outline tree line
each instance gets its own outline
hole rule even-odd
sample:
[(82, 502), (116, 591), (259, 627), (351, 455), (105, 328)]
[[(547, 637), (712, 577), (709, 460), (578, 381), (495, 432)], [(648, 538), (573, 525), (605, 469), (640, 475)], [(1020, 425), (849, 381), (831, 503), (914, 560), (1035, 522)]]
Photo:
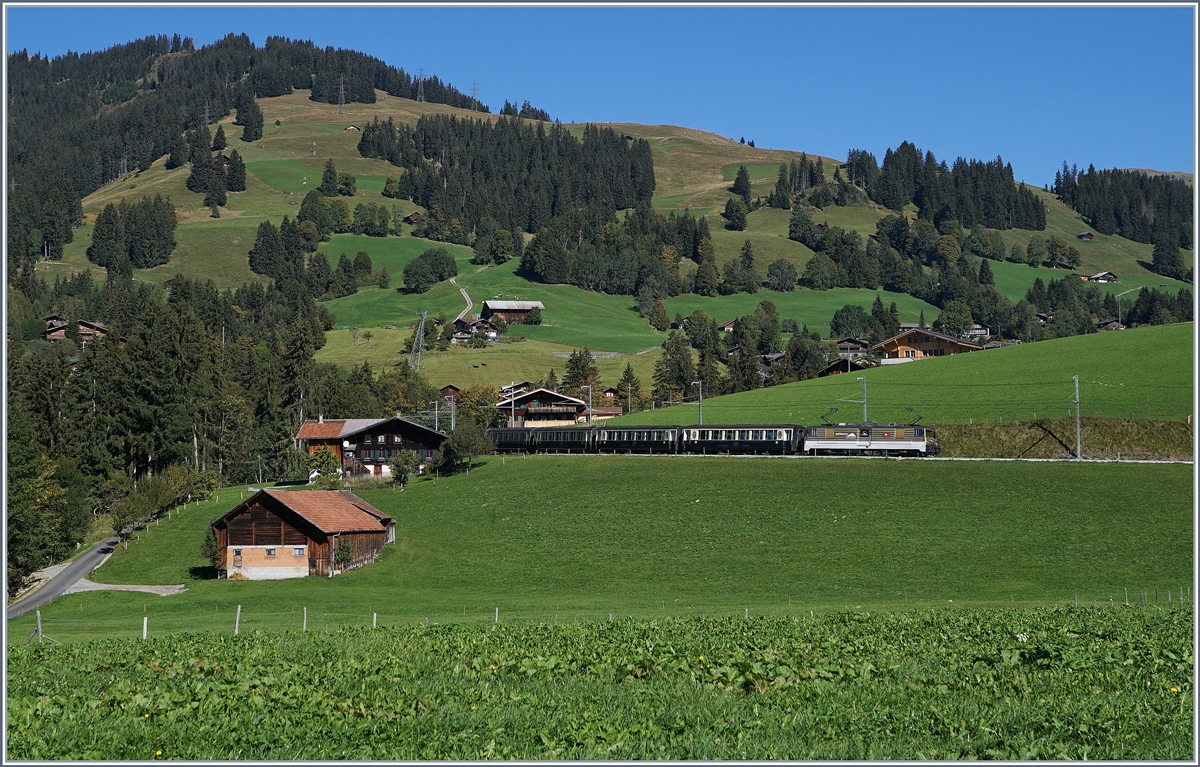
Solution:
[(1152, 175), (1136, 170), (1096, 170), (1092, 164), (1083, 172), (1064, 162), (1062, 169), (1056, 172), (1053, 190), (1060, 200), (1082, 215), (1098, 233), (1106, 235), (1116, 234), (1137, 242), (1154, 244), (1151, 268), (1155, 272), (1171, 278), (1191, 281), (1190, 270), (1185, 265), (1179, 248), (1193, 249), (1193, 189), (1185, 181), (1165, 175)]
[(85, 252), (89, 261), (105, 268), (129, 276), (134, 268), (147, 268), (166, 263), (170, 254), (176, 246), (174, 235), (177, 223), (175, 210), (169, 199), (157, 194), (153, 199), (144, 196), (140, 202), (132, 203), (123, 198), (118, 205), (107, 204), (97, 216), (92, 235), (92, 242)]

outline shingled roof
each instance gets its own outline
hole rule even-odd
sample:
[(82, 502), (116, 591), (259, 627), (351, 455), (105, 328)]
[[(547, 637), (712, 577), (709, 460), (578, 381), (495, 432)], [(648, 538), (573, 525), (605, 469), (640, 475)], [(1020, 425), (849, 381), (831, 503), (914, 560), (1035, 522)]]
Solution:
[(373, 532), (385, 529), (394, 521), (391, 517), (351, 493), (344, 491), (291, 490), (263, 489), (223, 516), (222, 519), (237, 515), (243, 510), (261, 501), (264, 495), (276, 501), (306, 520), (327, 535), (342, 533)]
[(350, 436), (367, 430), (393, 420), (400, 421), (443, 438), (445, 435), (424, 425), (408, 419), (397, 416), (390, 418), (360, 419), (326, 419), (315, 421), (304, 421), (296, 435), (296, 439), (331, 439)]

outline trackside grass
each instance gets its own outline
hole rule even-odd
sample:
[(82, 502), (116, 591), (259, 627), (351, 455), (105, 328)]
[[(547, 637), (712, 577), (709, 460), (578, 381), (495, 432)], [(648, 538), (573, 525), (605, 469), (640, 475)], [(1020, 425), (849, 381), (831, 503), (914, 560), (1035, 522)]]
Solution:
[[(1066, 338), (878, 367), (859, 373), (826, 377), (703, 400), (705, 423), (786, 423), (817, 424), (830, 407), (840, 408), (830, 420), (851, 422), (862, 420), (862, 405), (837, 399), (861, 400), (862, 384), (856, 380), (860, 375), (867, 380), (868, 418), (878, 421), (908, 422), (914, 417), (907, 407), (923, 415), (925, 425), (1037, 420), (1049, 417), (1074, 417), (1072, 376), (1079, 376), (1082, 415), (1100, 418), (1123, 418), (1133, 420), (1185, 420), (1192, 412), (1193, 322)], [(613, 423), (695, 424), (698, 418), (697, 406), (688, 404), (624, 416)]]
[(22, 760), (294, 759), (763, 759), (1193, 759), (1193, 611), (1190, 604), (1169, 607), (922, 611), (893, 614), (844, 613), (815, 617), (642, 620), (473, 626), (423, 626), (216, 637), (190, 633), (150, 641), (118, 640), (9, 648), (7, 756)]
[[(129, 584), (186, 584), (186, 592), (167, 597), (131, 592), (91, 592), (64, 596), (42, 609), (44, 631), (59, 641), (106, 637), (139, 637), (144, 615), (152, 637), (186, 630), (232, 633), (236, 606), (242, 605), (241, 631), (298, 629), (306, 606), (310, 629), (350, 624), (392, 626), (420, 621), (491, 622), (498, 608), (502, 620), (589, 620), (615, 615), (648, 618), (738, 614), (792, 616), (854, 608), (887, 610), (937, 606), (1029, 606), (1122, 599), (1124, 589), (1162, 595), (1192, 581), (1192, 467), (1180, 465), (895, 461), (852, 459), (756, 459), (601, 456), (539, 456), (526, 459), (491, 457), (467, 474), (417, 479), (403, 492), (362, 487), (358, 494), (397, 519), (396, 539), (375, 563), (332, 579), (304, 578), (273, 582), (212, 580), (200, 550), (207, 522), (241, 500), (241, 493), (222, 489), (219, 501), (189, 507), (182, 515), (149, 527), (93, 574), (94, 581)], [(33, 614), (9, 622), (9, 643), (23, 642), (33, 628)]]

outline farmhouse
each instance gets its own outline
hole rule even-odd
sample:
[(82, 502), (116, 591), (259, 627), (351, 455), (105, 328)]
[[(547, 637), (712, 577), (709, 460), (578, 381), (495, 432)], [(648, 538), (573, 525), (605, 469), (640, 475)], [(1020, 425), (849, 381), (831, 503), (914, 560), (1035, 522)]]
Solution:
[(360, 128), (354, 125), (349, 125), (344, 129), (344, 133), (345, 132), (355, 133), (360, 132)]
[(837, 341), (838, 356), (852, 359), (864, 356), (868, 353), (869, 348), (867, 344), (855, 338), (844, 338)]
[(498, 337), (498, 330), (492, 322), (484, 319), (472, 318), (474, 319), (458, 319), (454, 321), (454, 331), (451, 336), (451, 343), (455, 344), (468, 341), (478, 332), (484, 332), (489, 341), (495, 341)]
[(818, 378), (847, 373), (852, 372), (856, 372), (867, 369), (867, 366), (854, 361), (848, 358), (838, 358), (816, 374)]
[(928, 329), (905, 330), (899, 334), (875, 345), (873, 349), (878, 352), (887, 360), (898, 360), (905, 361), (931, 357), (937, 357), (979, 350), (981, 345)]
[(420, 214), (417, 212), (413, 212), (407, 216), (402, 219), (403, 222), (413, 226), (419, 225), (420, 221)]
[(323, 419), (305, 421), (295, 438), (304, 441), (306, 453), (310, 455), (321, 449), (330, 449), (337, 458), (344, 473), (356, 475), (370, 474), (386, 477), (391, 476), (387, 462), (397, 451), (406, 449), (415, 451), (420, 464), (424, 464), (447, 438), (446, 434), (397, 415), (391, 418), (373, 419)]
[(619, 395), (619, 390), (615, 387), (610, 386), (602, 389), (601, 392), (606, 399), (611, 401), (615, 399)]
[[(587, 422), (589, 413), (586, 401), (542, 388), (519, 392), (515, 396), (503, 397), (496, 407), (505, 416), (508, 426), (534, 428), (572, 426)], [(623, 415), (622, 407), (604, 406), (594, 406), (591, 412), (593, 422)]]
[(1085, 231), (1080, 233), (1076, 235), (1077, 239), (1081, 240), (1090, 241), (1094, 240), (1094, 234), (1090, 232)]
[(729, 333), (733, 332), (736, 321), (736, 319), (725, 322), (717, 327), (719, 332)]
[(504, 301), (490, 300), (483, 302), (481, 316), (485, 320), (493, 316), (500, 316), (507, 322), (520, 322), (525, 321), (531, 310), (536, 309), (544, 312), (545, 306), (540, 301)]
[(1098, 331), (1123, 330), (1125, 326), (1115, 318), (1110, 318), (1097, 323), (1096, 327)]
[(444, 401), (448, 404), (456, 399), (461, 389), (453, 384), (448, 384), (439, 390)]
[(971, 329), (966, 332), (965, 337), (969, 339), (989, 339), (991, 335), (990, 332), (990, 325), (979, 322), (973, 322)]
[(1118, 281), (1116, 275), (1108, 271), (1090, 275), (1074, 273), (1073, 276), (1085, 282), (1108, 283), (1115, 283)]
[[(107, 334), (107, 328), (103, 323), (84, 320), (79, 320), (75, 323), (80, 339), (80, 347), (84, 349), (89, 341), (99, 338), (104, 338)], [(62, 340), (66, 338), (70, 323), (57, 315), (49, 315), (43, 319), (47, 322), (47, 328), (43, 333), (44, 340), (51, 342)]]
[(219, 547), (226, 576), (240, 575), (251, 580), (268, 580), (310, 576), (330, 577), (374, 561), (385, 544), (395, 542), (394, 519), (347, 491), (290, 491), (263, 489), (215, 521), (211, 525)]

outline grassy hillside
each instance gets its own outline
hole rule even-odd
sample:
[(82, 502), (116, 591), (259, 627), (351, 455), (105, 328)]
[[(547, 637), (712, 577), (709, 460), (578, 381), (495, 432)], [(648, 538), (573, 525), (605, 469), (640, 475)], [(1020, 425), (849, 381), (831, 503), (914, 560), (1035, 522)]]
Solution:
[[(278, 582), (196, 580), (205, 572), (200, 546), (208, 521), (240, 500), (237, 491), (221, 490), (221, 501), (195, 505), (159, 527), (151, 526), (92, 575), (98, 582), (187, 584), (187, 592), (169, 597), (123, 592), (93, 592), (63, 597), (42, 610), (45, 631), (57, 639), (136, 635), (146, 614), (152, 631), (229, 630), (236, 605), (243, 605), (242, 631), (297, 627), (302, 606), (309, 606), (309, 627), (368, 623), (374, 611), (384, 626), (417, 620), (485, 621), (499, 608), (502, 618), (595, 618), (609, 614), (651, 617), (741, 613), (793, 615), (842, 608), (989, 605), (1101, 599), (1130, 590), (1172, 589), (1189, 581), (1192, 568), (1191, 467), (1174, 465), (982, 463), (817, 459), (753, 459), (541, 456), (522, 459), (492, 457), (467, 475), (420, 479), (404, 492), (362, 489), (360, 496), (397, 518), (396, 541), (375, 564), (332, 579), (304, 578)], [(10, 641), (28, 634), (33, 615), (9, 622)]]
[[(854, 380), (860, 375), (866, 378), (869, 408), (867, 416), (873, 420), (909, 422), (908, 406), (922, 414), (927, 425), (981, 421), (1020, 421), (1074, 415), (1072, 377), (1079, 375), (1082, 414), (1095, 417), (1182, 420), (1193, 412), (1193, 322), (1052, 340), (875, 368), (853, 376), (833, 376), (704, 400), (706, 423), (817, 423), (828, 407), (840, 407), (834, 421), (861, 421), (861, 405), (836, 402), (838, 398), (861, 399), (861, 385)], [(695, 424), (698, 410), (690, 405), (632, 414), (616, 422), (626, 423)]]

